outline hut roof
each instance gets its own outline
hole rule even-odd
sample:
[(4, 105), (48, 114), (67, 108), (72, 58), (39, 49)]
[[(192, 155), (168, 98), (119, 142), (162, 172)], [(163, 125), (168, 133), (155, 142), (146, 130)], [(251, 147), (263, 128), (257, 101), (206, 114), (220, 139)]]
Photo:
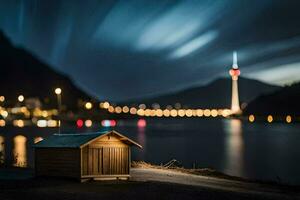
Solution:
[(132, 140), (121, 134), (115, 131), (109, 131), (105, 132), (101, 132), (87, 133), (65, 134), (55, 134), (39, 142), (34, 145), (35, 148), (82, 148), (82, 147), (87, 145), (97, 139), (109, 134), (114, 134), (118, 136), (123, 142), (129, 145), (134, 145), (139, 147), (142, 148), (142, 146)]

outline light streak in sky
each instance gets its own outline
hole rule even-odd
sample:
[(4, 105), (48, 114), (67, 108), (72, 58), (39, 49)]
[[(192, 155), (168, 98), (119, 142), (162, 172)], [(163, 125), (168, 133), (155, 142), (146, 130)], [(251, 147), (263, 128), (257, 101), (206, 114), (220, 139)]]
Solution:
[(216, 31), (210, 31), (206, 33), (205, 33), (194, 39), (188, 42), (177, 49), (169, 56), (172, 58), (180, 58), (184, 56), (188, 55), (202, 48), (206, 45), (218, 37), (218, 32)]
[(299, 78), (300, 72), (300, 62), (296, 62), (298, 63), (287, 64), (274, 67), (270, 68), (260, 68), (252, 69), (252, 72), (248, 72), (247, 76), (245, 77), (253, 78), (270, 83), (277, 85), (279, 85), (290, 84), (294, 82), (299, 81), (300, 77)]

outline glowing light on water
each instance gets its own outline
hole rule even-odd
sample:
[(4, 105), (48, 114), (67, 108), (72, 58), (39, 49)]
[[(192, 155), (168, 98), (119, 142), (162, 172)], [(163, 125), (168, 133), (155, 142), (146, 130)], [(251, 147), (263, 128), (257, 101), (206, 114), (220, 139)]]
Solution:
[(137, 123), (137, 126), (140, 127), (146, 127), (147, 123), (146, 125), (146, 120), (144, 119), (139, 119)]
[(5, 161), (5, 138), (4, 137), (0, 135), (0, 164), (3, 164)]
[(224, 129), (226, 133), (226, 141), (225, 145), (226, 145), (225, 151), (226, 155), (225, 164), (225, 172), (232, 175), (238, 175), (243, 174), (244, 156), (244, 140), (242, 130), (242, 123), (240, 120), (236, 119), (232, 119), (230, 120), (225, 120), (224, 123)]
[(116, 126), (117, 122), (114, 120), (102, 120), (101, 123), (102, 126), (105, 127), (112, 127)]
[(27, 152), (26, 145), (27, 141), (26, 137), (22, 136), (23, 135), (18, 135), (13, 138), (13, 142), (14, 146), (13, 151), (14, 159), (13, 166), (20, 167), (26, 167), (27, 165)]
[(78, 119), (76, 122), (76, 124), (78, 128), (82, 128), (84, 124), (83, 120), (82, 119)]

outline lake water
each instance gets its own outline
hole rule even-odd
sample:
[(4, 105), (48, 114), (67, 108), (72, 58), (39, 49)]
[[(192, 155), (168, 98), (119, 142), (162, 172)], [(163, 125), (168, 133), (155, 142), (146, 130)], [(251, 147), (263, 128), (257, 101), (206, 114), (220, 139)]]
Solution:
[[(136, 126), (136, 120), (120, 121), (115, 129), (120, 132), (135, 140), (143, 146), (142, 150), (133, 147), (132, 160), (142, 160), (157, 164), (165, 163), (173, 159), (180, 161), (182, 165), (189, 168), (196, 167), (210, 167), (222, 172), (232, 175), (254, 179), (280, 181), (284, 183), (295, 184), (300, 185), (300, 124), (294, 124), (274, 123), (270, 124), (264, 123), (251, 123), (245, 122), (235, 119), (148, 119), (146, 127), (142, 128)], [(25, 167), (33, 167), (34, 160), (32, 144), (36, 141), (55, 133), (58, 129), (25, 127), (23, 128), (8, 127), (0, 129), (0, 162), (10, 166)], [(91, 129), (84, 129), (68, 128), (67, 132), (72, 132), (99, 131), (100, 128), (95, 127)]]

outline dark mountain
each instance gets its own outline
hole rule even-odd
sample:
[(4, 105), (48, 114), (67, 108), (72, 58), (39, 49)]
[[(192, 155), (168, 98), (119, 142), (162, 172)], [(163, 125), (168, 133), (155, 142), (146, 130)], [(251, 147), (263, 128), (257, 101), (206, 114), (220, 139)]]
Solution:
[(278, 115), (285, 115), (289, 114), (291, 115), (295, 115), (300, 113), (300, 83), (297, 83), (290, 86), (287, 86), (282, 89), (270, 94), (266, 95), (262, 95), (258, 97), (254, 100), (250, 102), (244, 111), (245, 114), (250, 114), (265, 115), (269, 114)]
[[(231, 104), (231, 79), (227, 78), (221, 78), (214, 81), (207, 85), (199, 87), (192, 88), (184, 90), (174, 93), (157, 97), (141, 99), (139, 100), (131, 100), (125, 104), (144, 103), (148, 106), (150, 106), (154, 103), (157, 103), (164, 107), (167, 105), (173, 105), (178, 102), (183, 106), (187, 107), (196, 108), (229, 108)], [(243, 78), (241, 77), (239, 80), (239, 86), (240, 102), (249, 102), (259, 95), (266, 94), (275, 91), (281, 88), (276, 86), (266, 84), (259, 81)]]
[(63, 104), (72, 109), (77, 107), (78, 99), (86, 100), (91, 98), (88, 95), (73, 84), (69, 77), (58, 73), (41, 61), (23, 49), (14, 47), (6, 37), (0, 31), (0, 68), (1, 72), (0, 85), (0, 95), (4, 95), (6, 98), (6, 103), (11, 105), (17, 103), (17, 96), (21, 94), (27, 97), (39, 97), (43, 101), (49, 103), (45, 105), (56, 106), (56, 97), (54, 91), (55, 87), (61, 87), (63, 92), (62, 95)]

